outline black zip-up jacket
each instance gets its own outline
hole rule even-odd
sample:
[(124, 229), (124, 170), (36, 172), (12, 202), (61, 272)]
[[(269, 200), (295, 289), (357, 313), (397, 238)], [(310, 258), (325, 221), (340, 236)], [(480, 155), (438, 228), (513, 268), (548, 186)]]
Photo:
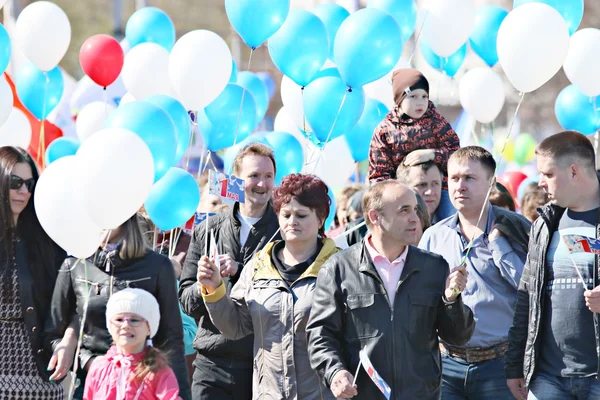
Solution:
[[(450, 344), (460, 346), (466, 344), (472, 335), (475, 325), (472, 311), (463, 304), (460, 294), (454, 303), (444, 303), (443, 296), (450, 267), (441, 256), (410, 246), (396, 292), (394, 303), (391, 308), (386, 290), (363, 241), (331, 257), (322, 267), (318, 276), (311, 313), (307, 328), (309, 360), (329, 388), (336, 373), (344, 369), (355, 375), (359, 360), (359, 350), (365, 349), (374, 367), (391, 388), (391, 399), (439, 399), (441, 387), (441, 360), (438, 337)], [(385, 398), (361, 367), (356, 381), (358, 394), (354, 399), (375, 400)]]
[[(557, 228), (565, 209), (551, 204), (538, 209), (540, 216), (534, 223), (531, 229), (528, 255), (519, 286), (516, 308), (512, 327), (509, 332), (509, 347), (505, 356), (505, 374), (507, 379), (525, 378), (528, 387), (534, 374), (538, 357), (540, 353), (540, 330), (543, 313), (545, 290), (548, 278), (545, 266), (547, 250), (553, 235)], [(595, 328), (596, 346), (598, 357), (598, 377), (600, 377), (600, 328), (598, 322), (598, 314), (594, 313), (593, 318)], [(600, 266), (600, 256), (596, 254), (593, 275), (594, 287), (599, 286)], [(596, 236), (600, 238), (600, 213), (599, 213), (596, 226)]]
[(105, 255), (99, 252), (89, 260), (96, 260), (96, 266), (92, 262), (80, 260), (70, 257), (65, 260), (59, 272), (52, 299), (46, 330), (46, 340), (50, 347), (55, 347), (60, 341), (72, 318), (80, 318), (83, 314), (85, 299), (89, 292), (90, 297), (87, 312), (79, 365), (84, 366), (92, 357), (105, 355), (112, 343), (112, 338), (106, 326), (106, 305), (111, 294), (126, 288), (140, 288), (153, 294), (159, 305), (161, 315), (159, 329), (153, 340), (153, 345), (166, 353), (179, 384), (180, 396), (183, 400), (191, 400), (191, 393), (184, 353), (182, 321), (178, 303), (176, 278), (172, 264), (168, 258), (148, 249), (144, 257), (130, 260), (123, 260), (118, 256), (118, 249)]
[(240, 235), (241, 223), (238, 219), (239, 203), (235, 203), (234, 207), (229, 211), (212, 216), (195, 228), (180, 278), (179, 301), (185, 313), (199, 321), (199, 327), (193, 345), (199, 354), (212, 360), (218, 365), (224, 366), (252, 368), (253, 352), (253, 334), (239, 340), (227, 340), (213, 324), (209, 316), (202, 298), (198, 293), (197, 276), (197, 264), (202, 256), (208, 254), (206, 247), (206, 223), (209, 231), (214, 233), (219, 254), (226, 254), (239, 263), (237, 275), (224, 279), (228, 295), (233, 286), (238, 280), (244, 265), (248, 263), (255, 253), (262, 249), (269, 241), (281, 239), (277, 217), (270, 203), (262, 218), (252, 227), (244, 247), (240, 243)]
[[(59, 268), (66, 256), (65, 252), (57, 246), (54, 247), (54, 254), (53, 265), (48, 265), (48, 279), (40, 279), (42, 275), (38, 275), (37, 279), (32, 275), (25, 243), (21, 240), (16, 243), (16, 265), (20, 291), (19, 292), (23, 317), (27, 330), (32, 350), (40, 376), (47, 381), (51, 374), (47, 369), (52, 353), (45, 345), (43, 336), (46, 322), (46, 318), (49, 312), (52, 294)], [(43, 268), (38, 265), (33, 268)], [(4, 259), (4, 253), (0, 259)]]

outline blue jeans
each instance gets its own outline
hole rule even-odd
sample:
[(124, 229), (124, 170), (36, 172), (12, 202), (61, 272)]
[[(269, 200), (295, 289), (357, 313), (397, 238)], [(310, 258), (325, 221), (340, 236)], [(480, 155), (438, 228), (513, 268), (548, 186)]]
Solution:
[(515, 400), (507, 385), (504, 373), (504, 358), (469, 364), (464, 360), (447, 356), (442, 356), (442, 400), (498, 400), (502, 399), (511, 400)]
[(442, 190), (441, 193), (440, 202), (435, 212), (438, 222), (456, 213), (456, 210), (452, 204), (447, 190)]
[(593, 377), (571, 378), (559, 377), (539, 372), (534, 375), (530, 384), (529, 391), (528, 400), (593, 400), (600, 399), (600, 381)]

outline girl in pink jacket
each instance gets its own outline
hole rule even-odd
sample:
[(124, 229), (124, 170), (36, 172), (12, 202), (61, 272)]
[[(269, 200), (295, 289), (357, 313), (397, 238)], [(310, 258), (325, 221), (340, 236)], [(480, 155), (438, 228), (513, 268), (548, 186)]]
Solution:
[(112, 295), (107, 303), (106, 318), (108, 328), (114, 343), (105, 356), (95, 360), (89, 370), (85, 383), (84, 400), (180, 400), (178, 384), (173, 371), (169, 366), (166, 357), (158, 350), (152, 346), (151, 338), (155, 335), (158, 329), (160, 318), (159, 306), (155, 298), (149, 292), (139, 289), (124, 289)]

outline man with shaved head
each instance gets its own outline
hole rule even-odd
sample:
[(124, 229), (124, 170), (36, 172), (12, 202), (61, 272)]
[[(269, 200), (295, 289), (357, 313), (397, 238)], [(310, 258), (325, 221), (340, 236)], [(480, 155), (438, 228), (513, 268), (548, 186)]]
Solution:
[(391, 389), (390, 399), (439, 399), (441, 384), (440, 355), (438, 337), (457, 345), (466, 344), (475, 328), (471, 310), (463, 304), (459, 293), (467, 284), (466, 274), (459, 270), (450, 271), (447, 262), (441, 257), (409, 245), (415, 242), (418, 224), (416, 195), (411, 188), (393, 179), (374, 184), (365, 193), (363, 199), (363, 213), (370, 232), (361, 242), (331, 257), (319, 272), (311, 314), (307, 328), (309, 357), (312, 365), (337, 398), (373, 399), (382, 398), (380, 391), (363, 368), (359, 370), (354, 383), (359, 360), (359, 351), (364, 350), (375, 368)]

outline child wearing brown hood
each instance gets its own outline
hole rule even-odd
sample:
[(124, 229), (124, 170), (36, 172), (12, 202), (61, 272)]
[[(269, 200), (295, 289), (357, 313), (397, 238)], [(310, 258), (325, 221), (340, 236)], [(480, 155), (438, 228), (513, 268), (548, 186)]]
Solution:
[(372, 183), (390, 179), (395, 179), (397, 167), (402, 163), (409, 166), (416, 165), (429, 161), (433, 161), (439, 166), (443, 173), (442, 193), (439, 206), (436, 212), (439, 221), (456, 212), (449, 199), (447, 183), (447, 162), (451, 154), (460, 148), (459, 138), (448, 122), (437, 110), (433, 103), (429, 99), (429, 83), (422, 73), (415, 69), (398, 69), (393, 74), (392, 79), (395, 107), (378, 126), (375, 130), (372, 137), (369, 154), (369, 178)]

